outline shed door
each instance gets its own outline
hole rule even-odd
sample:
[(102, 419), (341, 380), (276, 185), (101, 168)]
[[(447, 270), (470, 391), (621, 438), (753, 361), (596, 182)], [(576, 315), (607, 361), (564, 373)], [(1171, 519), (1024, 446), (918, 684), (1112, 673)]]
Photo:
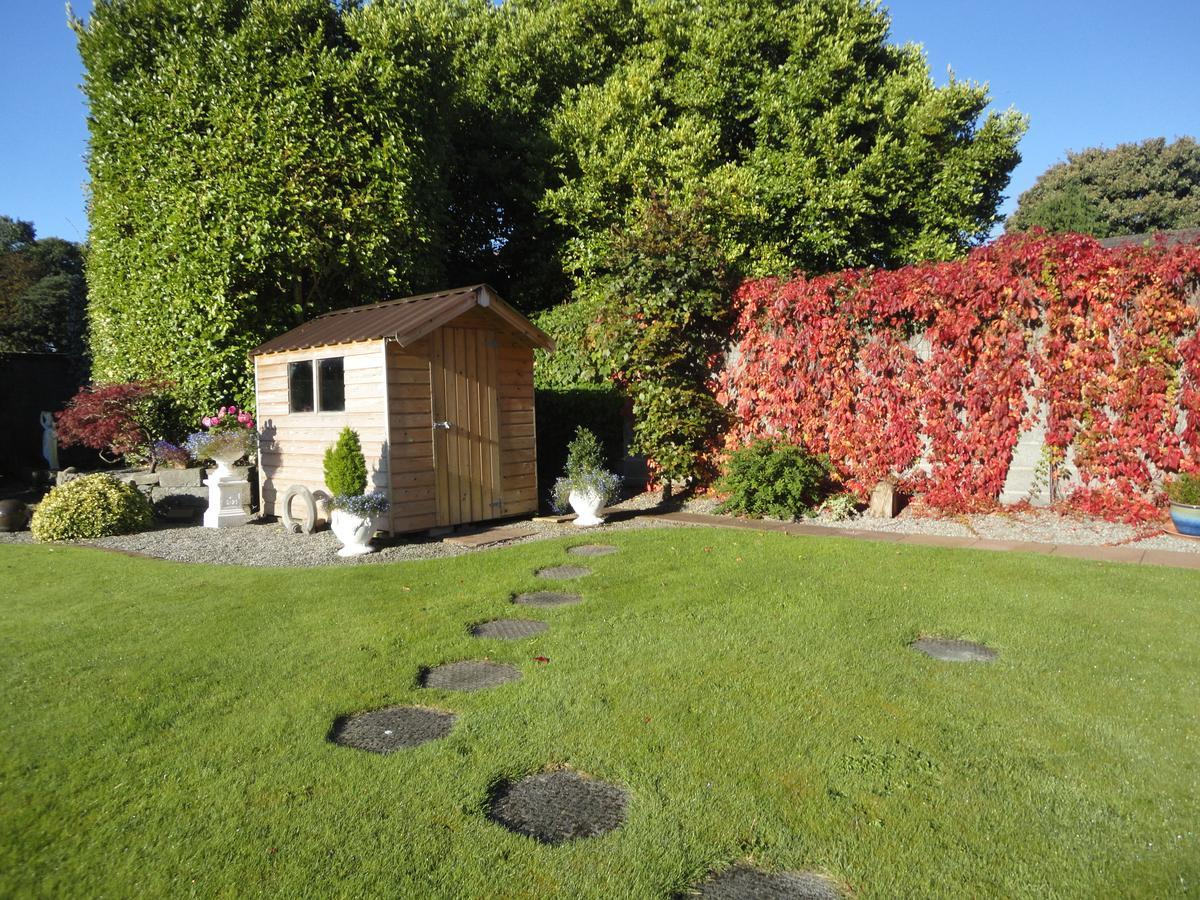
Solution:
[(437, 524), (443, 526), (498, 517), (502, 510), (498, 398), (497, 393), (497, 342), (494, 334), (484, 330), (443, 327), (431, 335), (432, 347), (431, 377), (435, 470), (436, 474)]

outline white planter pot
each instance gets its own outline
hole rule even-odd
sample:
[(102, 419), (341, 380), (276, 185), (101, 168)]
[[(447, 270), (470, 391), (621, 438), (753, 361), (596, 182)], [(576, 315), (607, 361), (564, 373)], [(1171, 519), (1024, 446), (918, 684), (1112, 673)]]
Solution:
[(375, 552), (375, 548), (368, 544), (376, 528), (374, 517), (364, 517), (339, 509), (334, 509), (330, 521), (331, 529), (344, 546), (338, 551), (338, 555), (345, 557)]
[(573, 490), (568, 497), (570, 505), (577, 514), (573, 524), (578, 527), (589, 527), (602, 524), (604, 520), (598, 514), (602, 506), (603, 498), (597, 493), (593, 491), (578, 492)]
[(211, 457), (216, 465), (214, 472), (210, 476), (209, 481), (242, 480), (234, 470), (234, 465), (246, 453), (240, 450), (223, 453), (214, 453)]

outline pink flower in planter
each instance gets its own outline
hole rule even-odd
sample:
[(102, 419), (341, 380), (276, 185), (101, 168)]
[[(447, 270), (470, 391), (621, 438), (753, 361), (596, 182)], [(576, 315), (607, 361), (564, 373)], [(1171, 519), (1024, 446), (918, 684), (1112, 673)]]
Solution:
[(227, 412), (227, 407), (221, 407), (218, 413), (218, 417), (221, 418), (225, 416)]
[(202, 419), (202, 424), (206, 427), (211, 427), (213, 420), (207, 416)]
[(237, 410), (236, 406), (228, 406), (228, 414), (233, 415), (237, 414), (238, 410)]

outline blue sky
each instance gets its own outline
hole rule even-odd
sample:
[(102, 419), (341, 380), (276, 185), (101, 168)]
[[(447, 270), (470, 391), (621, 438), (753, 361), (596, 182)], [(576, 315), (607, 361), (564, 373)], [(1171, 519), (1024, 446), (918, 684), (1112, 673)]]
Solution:
[[(1010, 186), (1006, 211), (1045, 168), (1064, 157), (1066, 151), (1160, 136), (1200, 135), (1200, 2), (1196, 0), (1153, 0), (1136, 4), (1108, 0), (890, 0), (894, 40), (924, 44), (935, 80), (943, 84), (949, 66), (960, 79), (990, 83), (995, 108), (1013, 107), (1031, 116), (1030, 129), (1021, 147), (1023, 158)], [(84, 198), (87, 107), (78, 88), (82, 70), (60, 0), (0, 0), (0, 168), (0, 213), (33, 221), (39, 234), (82, 240), (87, 232)], [(77, 0), (75, 11), (86, 14), (91, 0)]]

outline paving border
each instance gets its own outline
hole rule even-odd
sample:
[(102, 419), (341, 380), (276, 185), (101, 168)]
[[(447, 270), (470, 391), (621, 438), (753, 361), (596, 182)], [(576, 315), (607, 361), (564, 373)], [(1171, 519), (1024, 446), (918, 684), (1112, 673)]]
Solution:
[(1200, 569), (1200, 553), (1145, 549), (1128, 546), (1114, 547), (1099, 545), (1054, 544), (1039, 542), (885, 532), (848, 528), (834, 528), (793, 523), (742, 519), (706, 514), (677, 512), (660, 514), (654, 517), (679, 524), (709, 526), (820, 537), (839, 537), (910, 545), (993, 551), (1025, 552), (1057, 557), (1191, 569)]

